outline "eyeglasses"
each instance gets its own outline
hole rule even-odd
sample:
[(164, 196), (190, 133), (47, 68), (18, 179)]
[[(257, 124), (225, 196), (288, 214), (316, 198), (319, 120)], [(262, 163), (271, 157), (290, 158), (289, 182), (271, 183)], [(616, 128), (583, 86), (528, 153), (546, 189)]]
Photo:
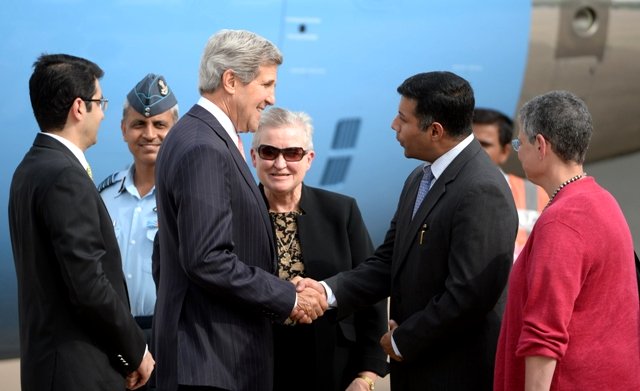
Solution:
[(259, 157), (265, 160), (276, 160), (281, 153), (286, 162), (296, 162), (301, 160), (309, 152), (300, 147), (290, 147), (281, 149), (268, 145), (260, 145), (257, 150)]
[(516, 138), (517, 139), (513, 139), (511, 142), (512, 147), (515, 152), (518, 152), (522, 144), (520, 140)]
[(104, 98), (99, 98), (101, 99), (83, 99), (83, 101), (88, 102), (99, 102), (100, 107), (103, 112), (107, 110), (109, 100)]

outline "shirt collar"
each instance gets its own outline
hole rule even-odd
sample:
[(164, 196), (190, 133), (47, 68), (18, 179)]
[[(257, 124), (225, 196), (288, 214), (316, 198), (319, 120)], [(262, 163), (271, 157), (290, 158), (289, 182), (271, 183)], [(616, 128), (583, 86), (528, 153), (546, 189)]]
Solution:
[(135, 174), (135, 164), (131, 164), (129, 168), (128, 168), (117, 192), (117, 196), (121, 195), (125, 191), (134, 197), (138, 199), (142, 199), (148, 197), (155, 197), (155, 187), (154, 185), (145, 197), (141, 197), (134, 182)]
[(60, 142), (71, 151), (81, 164), (86, 171), (89, 165), (83, 152), (79, 147), (69, 140), (59, 135), (47, 132), (42, 132), (40, 133), (53, 138)]
[(441, 156), (432, 163), (425, 162), (425, 167), (430, 164), (432, 173), (434, 177), (434, 182), (438, 179), (445, 170), (456, 157), (472, 142), (474, 138), (473, 134), (472, 133), (454, 147)]
[(218, 120), (232, 140), (238, 147), (238, 139), (239, 137), (231, 120), (226, 113), (215, 104), (209, 100), (204, 97), (200, 97), (197, 103), (199, 105), (209, 112)]
[(140, 198), (137, 189), (134, 184), (135, 166), (134, 164), (131, 164), (124, 177), (120, 188), (118, 191), (119, 195), (124, 191), (126, 191), (136, 198)]

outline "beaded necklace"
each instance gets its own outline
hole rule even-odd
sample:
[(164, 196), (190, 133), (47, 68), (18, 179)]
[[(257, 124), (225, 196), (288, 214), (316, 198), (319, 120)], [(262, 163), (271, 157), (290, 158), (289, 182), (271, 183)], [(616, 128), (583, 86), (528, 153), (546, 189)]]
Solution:
[(578, 180), (582, 178), (587, 175), (586, 173), (582, 173), (575, 176), (567, 180), (561, 184), (560, 185), (554, 192), (547, 203), (545, 207), (545, 210), (550, 205), (559, 191), (569, 184)]

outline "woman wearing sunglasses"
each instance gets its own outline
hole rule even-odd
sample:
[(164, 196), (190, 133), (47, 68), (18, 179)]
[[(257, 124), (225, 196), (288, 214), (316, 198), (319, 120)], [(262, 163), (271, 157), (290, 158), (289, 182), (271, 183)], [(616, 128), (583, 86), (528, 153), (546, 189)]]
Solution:
[[(353, 268), (366, 259), (374, 250), (356, 202), (353, 198), (304, 185), (303, 180), (314, 158), (311, 121), (308, 115), (277, 108), (273, 108), (262, 114), (259, 127), (253, 138), (251, 153), (252, 163), (256, 169), (274, 228), (279, 263), (278, 270), (280, 278), (293, 281), (300, 277), (310, 277), (317, 280), (325, 279), (341, 271)], [(275, 362), (274, 389), (282, 391), (291, 390), (372, 390), (377, 375), (386, 375), (386, 357), (379, 345), (379, 339), (386, 331), (386, 302), (381, 302), (340, 321), (335, 318), (335, 311), (329, 311), (311, 325), (296, 325), (292, 323), (274, 326)]]

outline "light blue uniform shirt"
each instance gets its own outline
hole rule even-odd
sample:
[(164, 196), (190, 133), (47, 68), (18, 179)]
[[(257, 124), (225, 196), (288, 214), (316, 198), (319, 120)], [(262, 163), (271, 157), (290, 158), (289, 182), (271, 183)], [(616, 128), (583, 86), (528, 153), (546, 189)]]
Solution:
[(104, 180), (98, 187), (112, 220), (116, 236), (122, 256), (123, 270), (126, 279), (131, 307), (131, 311), (134, 316), (146, 316), (153, 315), (156, 298), (156, 290), (152, 275), (152, 259), (153, 241), (158, 229), (158, 221), (154, 186), (148, 194), (141, 198), (133, 182), (134, 174), (134, 166), (131, 167), (116, 173)]

